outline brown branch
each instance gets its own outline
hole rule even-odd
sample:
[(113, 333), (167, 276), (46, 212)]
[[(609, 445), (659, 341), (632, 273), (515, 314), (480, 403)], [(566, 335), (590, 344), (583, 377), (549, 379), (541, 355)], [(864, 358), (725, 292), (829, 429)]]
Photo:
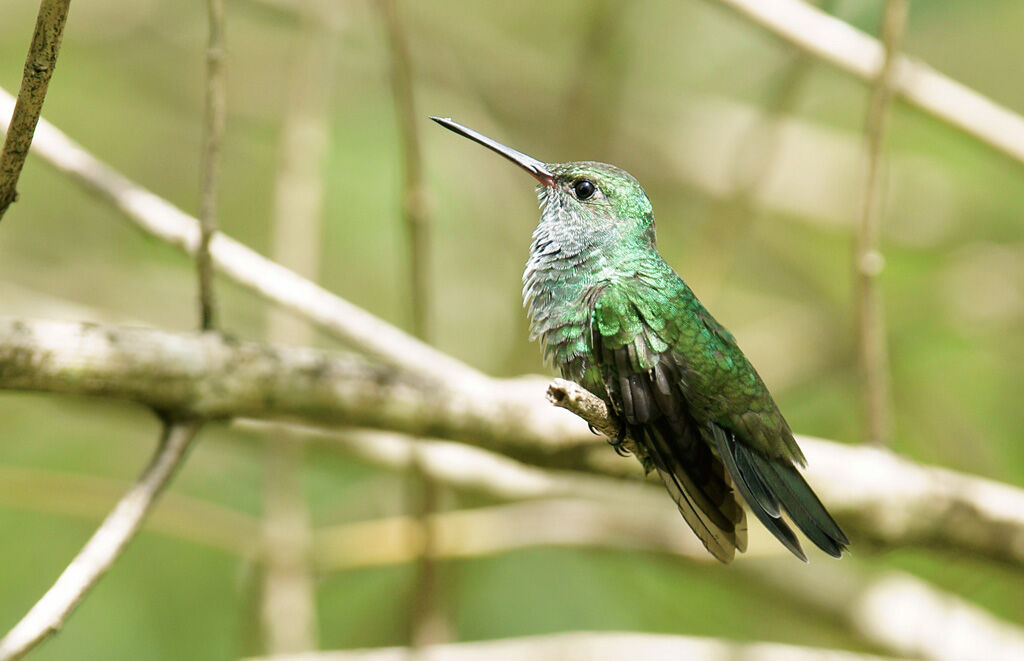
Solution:
[(215, 304), (213, 286), (213, 268), (210, 253), (210, 242), (217, 228), (217, 188), (221, 147), (226, 121), (226, 86), (224, 70), (225, 49), (224, 34), (224, 0), (208, 0), (208, 13), (209, 35), (206, 53), (207, 73), (206, 101), (204, 120), (204, 139), (200, 171), (201, 175), (200, 235), (195, 257), (199, 287), (200, 324), (203, 330), (212, 330), (215, 325)]
[(908, 0), (886, 0), (881, 31), (885, 58), (877, 79), (873, 85), (865, 122), (866, 146), (866, 171), (862, 201), (861, 221), (856, 231), (856, 245), (854, 259), (858, 351), (861, 374), (861, 395), (863, 410), (863, 433), (867, 442), (886, 446), (890, 440), (892, 419), (890, 399), (890, 382), (884, 314), (878, 278), (884, 265), (884, 259), (879, 249), (882, 200), (882, 156), (889, 107), (892, 96), (899, 48), (906, 22), (909, 4)]
[(78, 554), (46, 593), (0, 642), (0, 661), (11, 661), (22, 657), (46, 638), (59, 630), (72, 611), (114, 563), (137, 533), (160, 493), (184, 459), (186, 452), (200, 424), (190, 422), (165, 425), (156, 453), (137, 481), (118, 503)]
[(56, 64), (68, 11), (70, 0), (42, 0), (37, 18), (34, 34), (27, 54), (21, 86), (10, 124), (6, 130), (6, 136), (0, 156), (0, 221), (17, 196), (17, 183), (32, 142), (50, 80)]

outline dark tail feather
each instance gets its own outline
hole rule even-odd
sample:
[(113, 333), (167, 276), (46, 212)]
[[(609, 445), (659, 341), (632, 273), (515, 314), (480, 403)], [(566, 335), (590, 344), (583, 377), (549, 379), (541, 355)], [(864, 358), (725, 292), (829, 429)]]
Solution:
[(792, 530), (780, 517), (780, 506), (803, 533), (817, 546), (830, 555), (838, 558), (849, 543), (848, 539), (811, 489), (794, 467), (768, 458), (736, 441), (732, 434), (714, 424), (713, 429), (716, 446), (728, 469), (734, 476), (734, 482), (760, 521), (797, 557), (806, 561), (806, 557)]
[(831, 516), (803, 478), (793, 466), (771, 461), (757, 455), (756, 460), (760, 463), (762, 475), (774, 473), (774, 477), (768, 476), (767, 481), (778, 495), (791, 519), (812, 542), (829, 555), (838, 558), (849, 543), (848, 538)]
[(654, 423), (634, 428), (630, 431), (644, 446), (683, 517), (710, 553), (724, 563), (730, 562), (738, 549), (741, 553), (746, 549), (747, 535), (744, 512), (734, 495), (726, 472), (721, 463), (699, 439), (695, 439), (688, 428), (677, 429), (664, 417)]
[(797, 557), (806, 562), (807, 558), (795, 534), (789, 526), (779, 516), (770, 514), (765, 507), (761, 506), (758, 498), (753, 495), (753, 491), (749, 485), (752, 481), (760, 485), (760, 478), (755, 474), (749, 476), (739, 469), (733, 449), (735, 445), (721, 428), (713, 425), (714, 439), (719, 453), (733, 478), (735, 485), (755, 515), (768, 530), (789, 550)]

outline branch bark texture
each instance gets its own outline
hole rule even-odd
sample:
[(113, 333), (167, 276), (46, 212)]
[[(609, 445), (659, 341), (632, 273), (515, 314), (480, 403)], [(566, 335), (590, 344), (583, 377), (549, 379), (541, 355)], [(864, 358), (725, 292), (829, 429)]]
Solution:
[(17, 197), (16, 187), (38, 123), (49, 82), (56, 64), (70, 3), (70, 0), (42, 0), (33, 36), (26, 59), (21, 87), (0, 155), (0, 220)]
[[(639, 474), (635, 462), (618, 459), (571, 414), (551, 417), (552, 408), (542, 400), (540, 380), (494, 381), (487, 387), (444, 384), (395, 368), (377, 365), (358, 357), (309, 349), (240, 342), (212, 334), (196, 335), (61, 322), (0, 321), (0, 388), (104, 397), (132, 401), (179, 416), (206, 419), (248, 418), (297, 420), (311, 424), (358, 426), (461, 441), (545, 467), (576, 468), (618, 476)], [(1024, 491), (940, 468), (920, 466), (883, 449), (850, 447), (801, 436), (800, 442), (808, 459), (807, 479), (854, 538), (854, 545), (875, 543), (886, 548), (909, 545), (968, 553), (1020, 567), (1024, 565)], [(550, 386), (558, 402), (604, 433), (617, 433), (602, 401), (574, 383), (558, 380)]]

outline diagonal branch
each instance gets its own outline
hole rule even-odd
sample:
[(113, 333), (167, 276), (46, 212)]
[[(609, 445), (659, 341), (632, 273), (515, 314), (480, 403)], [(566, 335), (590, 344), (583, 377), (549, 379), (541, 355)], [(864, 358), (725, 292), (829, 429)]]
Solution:
[[(210, 249), (214, 266), (237, 283), (264, 298), (307, 319), (356, 349), (382, 361), (434, 377), (478, 382), (486, 377), (470, 366), (428, 345), (278, 264), (262, 256), (219, 231), (211, 240)], [(200, 238), (199, 222), (165, 200), (138, 185), (92, 155), (45, 120), (41, 120), (36, 132), (33, 150), (47, 162), (92, 192), (111, 203), (141, 230), (191, 255), (195, 255)], [(5, 127), (13, 105), (13, 98), (0, 88), (0, 127)]]
[[(966, 86), (942, 74), (924, 63), (904, 55), (895, 58), (893, 91), (910, 104), (954, 127), (1018, 162), (1024, 163), (1024, 118)], [(866, 82), (875, 81), (884, 65), (884, 48), (877, 40), (842, 21), (800, 0), (717, 0), (781, 38)]]
[(35, 130), (61, 45), (63, 31), (69, 8), (70, 0), (41, 0), (35, 30), (26, 59), (21, 86), (9, 127), (5, 128), (6, 136), (0, 156), (0, 220), (17, 196), (16, 186), (32, 142)]
[(72, 611), (119, 557), (136, 534), (160, 493), (181, 463), (190, 444), (199, 427), (197, 423), (165, 423), (162, 437), (151, 461), (131, 489), (126, 493), (54, 584), (11, 631), (0, 642), (0, 661), (10, 661), (20, 658), (49, 636), (59, 630)]

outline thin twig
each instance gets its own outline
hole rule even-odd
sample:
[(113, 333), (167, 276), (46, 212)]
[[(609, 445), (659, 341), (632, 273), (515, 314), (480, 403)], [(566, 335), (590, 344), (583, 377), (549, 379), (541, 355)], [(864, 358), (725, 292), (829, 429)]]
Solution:
[(114, 563), (137, 533), (160, 493), (184, 459), (187, 450), (199, 427), (197, 423), (165, 424), (158, 447), (151, 461), (131, 489), (126, 493), (54, 584), (11, 631), (0, 642), (0, 661), (11, 661), (21, 657), (62, 627), (66, 619), (87, 593)]
[(37, 18), (35, 29), (26, 60), (20, 90), (0, 156), (0, 220), (17, 197), (17, 183), (31, 144), (50, 80), (56, 64), (68, 11), (70, 0), (42, 0)]
[[(960, 83), (936, 71), (926, 64), (905, 55), (898, 55), (894, 65), (893, 91), (910, 104), (960, 130), (1018, 162), (1024, 163), (1024, 118)], [(829, 63), (867, 82), (875, 82), (884, 64), (885, 56), (884, 47), (872, 37), (800, 0), (717, 0), (785, 40)]]
[(196, 256), (199, 291), (200, 321), (202, 330), (214, 329), (216, 316), (213, 286), (213, 268), (210, 253), (210, 242), (217, 228), (217, 191), (221, 145), (225, 128), (226, 102), (226, 86), (224, 70), (225, 49), (223, 0), (208, 0), (209, 39), (206, 52), (207, 72), (207, 83), (204, 122), (204, 139), (201, 163), (201, 179), (200, 236)]
[[(421, 153), (409, 50), (395, 0), (378, 0), (388, 38), (391, 66), (391, 87), (396, 109), (403, 160), (404, 179), (401, 203), (409, 253), (409, 276), (413, 334), (425, 342), (428, 336), (430, 303), (429, 244), (430, 226), (426, 190), (423, 182)], [(420, 524), (421, 550), (417, 562), (411, 604), (409, 639), (413, 648), (444, 642), (448, 637), (446, 630), (447, 626), (439, 596), (437, 569), (433, 556), (435, 537), (431, 518), (440, 500), (439, 486), (431, 479), (423, 468), (416, 454), (411, 466), (407, 487), (409, 503)]]
[(429, 234), (428, 202), (422, 175), (422, 163), (417, 126), (418, 117), (416, 112), (409, 52), (394, 0), (378, 0), (387, 31), (391, 60), (391, 86), (396, 108), (403, 159), (404, 180), (402, 202), (403, 216), (409, 245), (410, 269), (410, 288), (413, 310), (413, 334), (422, 339), (427, 336), (430, 285), (428, 268)]
[(872, 90), (865, 122), (866, 146), (866, 171), (862, 204), (861, 222), (857, 228), (854, 261), (854, 273), (857, 316), (857, 333), (863, 413), (863, 432), (867, 442), (884, 445), (890, 441), (891, 427), (890, 383), (884, 315), (878, 281), (884, 262), (879, 246), (882, 200), (882, 157), (889, 106), (892, 96), (896, 62), (909, 8), (909, 0), (886, 0), (881, 31), (886, 57)]

